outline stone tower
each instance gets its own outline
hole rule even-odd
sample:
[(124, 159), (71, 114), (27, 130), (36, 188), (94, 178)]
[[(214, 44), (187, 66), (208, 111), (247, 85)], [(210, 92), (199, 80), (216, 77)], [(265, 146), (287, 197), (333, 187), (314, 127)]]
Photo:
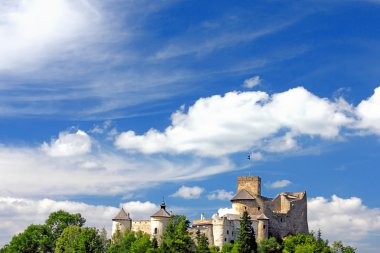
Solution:
[(261, 196), (261, 178), (257, 176), (240, 176), (238, 177), (237, 188), (237, 193), (244, 189), (245, 190), (251, 195), (254, 196)]
[(116, 231), (118, 228), (121, 233), (122, 233), (126, 231), (127, 230), (131, 230), (132, 226), (132, 220), (129, 215), (129, 213), (126, 213), (123, 207), (122, 207), (119, 213), (112, 219), (113, 223), (112, 230), (112, 236)]
[(166, 205), (164, 201), (161, 204), (161, 208), (156, 213), (151, 216), (151, 235), (156, 238), (159, 244), (161, 243), (161, 238), (169, 222), (170, 216), (171, 216), (166, 210)]
[(259, 242), (265, 238), (268, 238), (268, 232), (269, 218), (267, 217), (263, 214), (261, 214), (257, 219), (258, 223), (257, 232), (257, 238), (256, 238), (258, 242)]

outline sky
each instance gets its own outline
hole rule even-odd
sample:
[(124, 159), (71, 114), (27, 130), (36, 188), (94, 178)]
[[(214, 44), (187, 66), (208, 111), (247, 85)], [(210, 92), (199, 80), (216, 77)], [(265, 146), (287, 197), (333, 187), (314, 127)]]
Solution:
[(358, 248), (358, 252), (375, 252), (380, 246), (380, 202), (378, 185), (380, 156), (380, 1), (359, 1), (226, 1), (38, 0), (2, 0), (0, 4), (0, 245), (8, 243), (13, 235), (22, 231), (30, 224), (43, 223), (49, 213), (61, 209), (82, 214), (87, 220), (87, 225), (110, 229), (111, 220), (122, 204), (134, 219), (146, 219), (158, 209), (163, 197), (169, 210), (192, 219), (224, 212), (231, 208), (230, 199), (235, 193), (237, 176), (256, 175), (262, 177), (262, 195), (272, 197), (283, 191), (307, 191), (309, 230), (321, 229), (323, 237), (330, 241), (339, 240)]

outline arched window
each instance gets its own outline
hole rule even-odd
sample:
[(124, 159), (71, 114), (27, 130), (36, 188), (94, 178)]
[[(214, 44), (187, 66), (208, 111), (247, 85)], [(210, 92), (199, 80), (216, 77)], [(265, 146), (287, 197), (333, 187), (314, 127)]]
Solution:
[(262, 208), (258, 207), (258, 211), (260, 211), (260, 209)]
[(157, 228), (154, 229), (154, 234), (157, 234), (158, 232)]

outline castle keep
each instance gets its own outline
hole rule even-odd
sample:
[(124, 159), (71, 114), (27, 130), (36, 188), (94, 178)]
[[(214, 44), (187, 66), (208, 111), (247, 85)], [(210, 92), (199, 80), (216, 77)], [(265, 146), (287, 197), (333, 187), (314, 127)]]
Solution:
[[(279, 194), (274, 198), (265, 197), (261, 195), (261, 178), (257, 176), (240, 176), (237, 180), (237, 194), (231, 199), (232, 205), (232, 212), (223, 216), (215, 215), (211, 218), (207, 219), (201, 216), (201, 219), (192, 221), (192, 226), (189, 230), (194, 234), (198, 229), (207, 236), (211, 245), (221, 247), (225, 244), (237, 239), (239, 232), (240, 219), (244, 211), (248, 212), (252, 220), (252, 224), (258, 241), (271, 236), (278, 238), (282, 238), (290, 234), (308, 232), (307, 213), (307, 201), (306, 192), (283, 192)], [(140, 230), (153, 236), (160, 242), (161, 237), (170, 219), (170, 215), (166, 210), (164, 201), (161, 205), (161, 209), (151, 216), (150, 220), (140, 221), (132, 221), (123, 208), (113, 220), (113, 234), (118, 227), (122, 231), (127, 230), (138, 231)]]

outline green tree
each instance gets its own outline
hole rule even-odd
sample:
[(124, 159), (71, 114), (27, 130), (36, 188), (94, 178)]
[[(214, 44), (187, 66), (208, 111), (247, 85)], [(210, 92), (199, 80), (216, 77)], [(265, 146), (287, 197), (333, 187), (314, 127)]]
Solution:
[(245, 212), (244, 210), (240, 223), (239, 233), (238, 240), (238, 248), (240, 253), (249, 253), (256, 252), (257, 250), (257, 245), (255, 235), (255, 233), (252, 227), (252, 223), (251, 218), (246, 210)]
[(57, 240), (56, 245), (56, 253), (100, 253), (105, 252), (103, 247), (102, 240), (99, 232), (94, 228), (81, 228), (77, 226), (70, 226), (65, 228), (61, 235)]
[(19, 252), (20, 253), (32, 253), (36, 252), (41, 253), (53, 252), (54, 246), (54, 241), (50, 227), (45, 225), (29, 225), (26, 230), (18, 235), (14, 236), (8, 246), (4, 248), (2, 252), (7, 253)]
[(62, 210), (59, 210), (59, 211), (51, 213), (45, 223), (51, 228), (53, 235), (54, 240), (58, 239), (65, 228), (71, 226), (75, 226), (82, 227), (86, 221), (79, 213), (75, 214), (71, 214)]
[(172, 215), (167, 226), (165, 231), (162, 237), (162, 242), (160, 248), (163, 252), (171, 253), (175, 253), (179, 252), (184, 253), (192, 252), (194, 247), (194, 243), (188, 231), (190, 223), (185, 216), (176, 215)]
[(222, 251), (220, 252), (225, 253), (231, 253), (234, 247), (234, 243), (226, 243), (228, 244), (224, 244), (222, 247)]
[(206, 237), (204, 233), (201, 233), (199, 229), (198, 229), (196, 233), (197, 247), (196, 245), (195, 252), (198, 253), (210, 253), (208, 238)]
[(336, 241), (338, 242), (334, 242), (332, 246), (333, 250), (333, 252), (338, 253), (355, 253), (356, 251), (356, 249), (350, 246), (346, 246), (346, 248), (341, 241)]
[(261, 253), (280, 253), (282, 252), (282, 248), (280, 243), (273, 237), (269, 237), (271, 238), (266, 238), (261, 240), (258, 246), (258, 252)]
[(283, 252), (285, 253), (302, 252), (325, 253), (329, 253), (333, 252), (331, 248), (329, 247), (328, 242), (329, 241), (325, 241), (321, 238), (321, 234), (319, 231), (316, 237), (312, 234), (297, 234), (289, 236), (285, 238), (284, 237), (283, 245), (284, 249)]

